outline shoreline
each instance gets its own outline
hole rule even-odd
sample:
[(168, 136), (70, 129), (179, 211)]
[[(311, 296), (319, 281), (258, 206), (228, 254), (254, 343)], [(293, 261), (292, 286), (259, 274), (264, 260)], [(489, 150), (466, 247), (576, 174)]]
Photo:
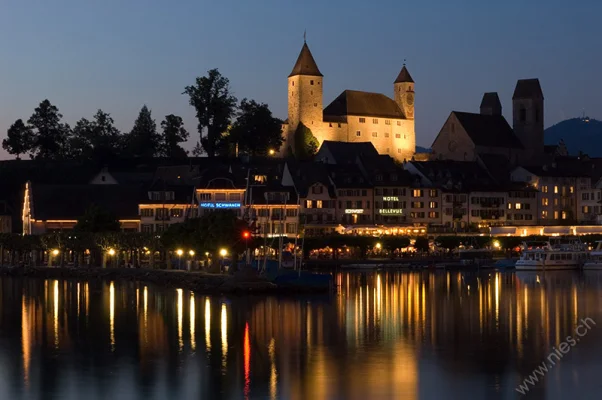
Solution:
[(324, 291), (296, 284), (278, 285), (251, 273), (239, 272), (233, 275), (212, 274), (201, 272), (193, 272), (174, 270), (155, 270), (147, 269), (87, 267), (83, 268), (63, 267), (15, 267), (1, 266), (0, 271), (0, 276), (23, 278), (50, 279), (70, 279), (84, 281), (118, 281), (147, 283), (166, 288), (179, 288), (189, 290), (199, 294), (216, 295), (275, 295), (324, 294)]

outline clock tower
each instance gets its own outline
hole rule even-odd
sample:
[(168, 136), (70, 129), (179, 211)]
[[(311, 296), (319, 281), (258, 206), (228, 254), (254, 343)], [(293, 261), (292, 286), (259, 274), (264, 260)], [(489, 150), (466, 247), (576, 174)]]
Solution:
[(415, 102), (414, 94), (414, 81), (408, 71), (404, 63), (403, 67), (394, 83), (395, 100), (407, 120), (414, 120), (414, 100)]

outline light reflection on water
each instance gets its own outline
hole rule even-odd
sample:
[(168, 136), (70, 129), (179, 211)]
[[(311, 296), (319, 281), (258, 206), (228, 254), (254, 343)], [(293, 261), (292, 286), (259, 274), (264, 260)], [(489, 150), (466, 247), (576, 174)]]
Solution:
[[(602, 330), (602, 273), (588, 273), (554, 272), (544, 275), (532, 273), (496, 273), (418, 272), (338, 273), (334, 280), (341, 286), (337, 295), (292, 298), (257, 297), (231, 298), (198, 296), (186, 290), (161, 289), (133, 283), (0, 279), (0, 375), (4, 375), (0, 389), (0, 398), (36, 398), (46, 395), (63, 399), (98, 398), (211, 398), (358, 399), (399, 398), (405, 399), (476, 398), (514, 399), (516, 385), (547, 357), (553, 347), (573, 332), (583, 318), (590, 318), (599, 323), (532, 391), (537, 399), (587, 398), (597, 386), (602, 369), (600, 362)], [(204, 327), (196, 330), (197, 316)]]

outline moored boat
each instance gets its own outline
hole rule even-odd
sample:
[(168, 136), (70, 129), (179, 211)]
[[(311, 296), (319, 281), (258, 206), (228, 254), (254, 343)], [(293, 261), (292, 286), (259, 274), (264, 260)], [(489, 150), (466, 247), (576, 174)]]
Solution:
[(583, 266), (583, 270), (602, 270), (602, 241), (596, 241), (597, 245), (595, 249), (590, 252), (586, 261)]
[(584, 244), (577, 238), (552, 238), (546, 242), (527, 242), (523, 244), (523, 252), (520, 258), (515, 265), (516, 270), (551, 270), (578, 269), (585, 261), (587, 257), (587, 250)]

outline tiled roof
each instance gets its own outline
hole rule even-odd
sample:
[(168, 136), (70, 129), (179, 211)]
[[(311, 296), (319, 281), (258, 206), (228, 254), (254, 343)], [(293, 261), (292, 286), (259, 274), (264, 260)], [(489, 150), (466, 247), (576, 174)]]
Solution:
[(404, 65), (394, 83), (414, 83), (414, 81), (411, 76), (404, 63)]
[(323, 113), (326, 119), (331, 117), (358, 116), (381, 117), (386, 118), (403, 119), (404, 115), (395, 101), (383, 94), (351, 90), (347, 90), (342, 93), (332, 102), (325, 108)]
[(321, 148), (326, 148), (331, 156), (334, 158), (334, 162), (338, 164), (350, 164), (356, 162), (357, 157), (362, 156), (366, 156), (373, 157), (378, 156), (378, 153), (374, 146), (371, 142), (341, 142), (324, 140), (321, 145)]
[(513, 99), (523, 99), (530, 98), (543, 99), (543, 94), (539, 80), (535, 78), (536, 79), (524, 79), (518, 80), (513, 96)]
[(453, 111), (454, 114), (469, 136), (475, 145), (479, 146), (496, 147), (513, 148), (522, 149), (523, 147), (520, 141), (504, 117), (500, 115), (486, 115)]
[(323, 76), (319, 70), (317, 65), (309, 48), (305, 42), (304, 44), (295, 65), (289, 77), (300, 75), (309, 76)]
[(32, 217), (37, 220), (62, 219), (74, 220), (84, 215), (87, 208), (93, 204), (112, 213), (119, 219), (138, 219), (138, 206), (142, 193), (141, 186), (119, 185), (49, 185), (32, 183), (31, 190), (33, 213)]

